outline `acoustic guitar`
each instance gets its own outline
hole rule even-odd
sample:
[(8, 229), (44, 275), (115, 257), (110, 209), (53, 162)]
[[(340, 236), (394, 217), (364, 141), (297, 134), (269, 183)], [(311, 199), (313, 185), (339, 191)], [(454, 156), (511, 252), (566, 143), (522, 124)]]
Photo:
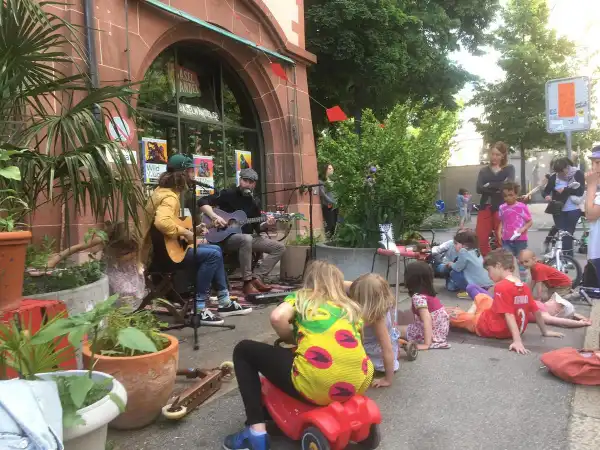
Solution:
[[(247, 224), (262, 223), (267, 221), (267, 214), (264, 214), (259, 217), (253, 218), (248, 218), (245, 212), (241, 210), (236, 211), (232, 213), (228, 213), (219, 209), (214, 209), (215, 213), (226, 221), (228, 225), (224, 228), (215, 227), (212, 220), (208, 216), (204, 215), (203, 222), (208, 228), (205, 238), (209, 243), (214, 244), (220, 243), (232, 235), (242, 233), (242, 227)], [(277, 213), (269, 213), (278, 221), (290, 221), (294, 219), (301, 219), (305, 216), (301, 214), (295, 213), (288, 214), (288, 213), (275, 212)]]
[[(174, 238), (164, 236), (164, 242), (167, 253), (172, 261), (175, 263), (181, 263), (185, 257), (186, 253), (189, 248), (194, 248), (191, 242), (187, 242), (180, 237)], [(182, 219), (174, 219), (176, 224), (191, 231), (193, 227), (192, 217), (186, 217)], [(198, 232), (197, 237), (203, 236), (201, 232)]]

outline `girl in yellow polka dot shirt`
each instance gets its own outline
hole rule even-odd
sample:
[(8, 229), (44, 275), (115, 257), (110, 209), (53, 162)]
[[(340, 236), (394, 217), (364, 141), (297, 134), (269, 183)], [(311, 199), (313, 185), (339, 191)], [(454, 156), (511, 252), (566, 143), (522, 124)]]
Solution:
[(269, 438), (266, 432), (259, 373), (288, 395), (316, 405), (327, 405), (335, 401), (343, 402), (358, 394), (363, 394), (368, 388), (373, 378), (373, 366), (362, 345), (362, 323), (360, 306), (346, 295), (342, 272), (333, 265), (323, 261), (314, 261), (307, 270), (302, 289), (286, 298), (271, 314), (271, 324), (281, 339), (298, 347), (293, 351), (259, 342), (247, 340), (240, 342), (234, 349), (233, 360), (240, 391), (246, 412), (247, 420), (245, 429), (225, 439), (224, 448), (232, 450), (270, 450)]

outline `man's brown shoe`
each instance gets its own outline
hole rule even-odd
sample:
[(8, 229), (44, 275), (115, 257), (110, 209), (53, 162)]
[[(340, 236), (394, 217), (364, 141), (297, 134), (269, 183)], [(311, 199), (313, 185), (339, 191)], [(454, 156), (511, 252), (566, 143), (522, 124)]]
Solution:
[(255, 288), (262, 292), (267, 292), (272, 291), (273, 287), (262, 282), (263, 281), (258, 278), (254, 278), (252, 282)]
[(261, 292), (255, 287), (253, 279), (252, 281), (244, 281), (243, 287), (243, 291), (244, 295), (257, 294)]

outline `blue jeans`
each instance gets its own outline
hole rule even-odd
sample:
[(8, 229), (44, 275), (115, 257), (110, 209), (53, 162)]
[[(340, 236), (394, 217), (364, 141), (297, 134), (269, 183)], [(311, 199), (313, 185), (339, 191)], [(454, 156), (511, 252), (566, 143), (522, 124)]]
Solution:
[[(577, 222), (581, 216), (582, 213), (580, 209), (576, 209), (571, 211), (564, 211), (557, 215), (553, 216), (554, 221), (557, 228), (569, 232), (570, 234), (574, 234), (576, 227)], [(566, 251), (572, 254), (573, 244), (573, 239), (568, 236), (563, 237), (563, 251)]]
[(215, 245), (198, 245), (194, 261), (194, 249), (188, 249), (183, 262), (185, 266), (196, 269), (196, 306), (197, 310), (205, 309), (207, 300), (210, 295), (211, 286), (214, 284), (216, 289), (220, 307), (224, 307), (229, 305), (231, 301), (229, 295), (226, 275), (223, 260), (223, 256), (221, 248)]
[(445, 275), (447, 275), (448, 274), (450, 270), (447, 266), (446, 264), (442, 263), (435, 265), (435, 269), (434, 269), (436, 274)]
[(518, 260), (519, 254), (522, 250), (527, 249), (528, 241), (524, 240), (517, 240), (513, 241), (509, 240), (503, 240), (502, 247), (511, 252)]
[(453, 292), (460, 291), (464, 291), (468, 284), (464, 275), (463, 272), (458, 272), (454, 270), (451, 270), (449, 276), (447, 280), (446, 285), (447, 290)]

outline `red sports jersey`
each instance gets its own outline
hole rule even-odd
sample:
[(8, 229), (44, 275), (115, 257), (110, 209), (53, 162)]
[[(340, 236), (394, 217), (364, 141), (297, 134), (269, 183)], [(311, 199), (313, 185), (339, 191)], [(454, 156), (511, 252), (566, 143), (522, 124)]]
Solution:
[(477, 323), (477, 334), (483, 337), (489, 337), (503, 339), (507, 339), (512, 337), (506, 321), (505, 314), (509, 313), (514, 315), (521, 334), (525, 331), (528, 323), (527, 313), (535, 313), (538, 309), (530, 289), (526, 284), (520, 282), (514, 283), (506, 279), (495, 285), (494, 290), (495, 294), (491, 308), (481, 313), (481, 315)]

